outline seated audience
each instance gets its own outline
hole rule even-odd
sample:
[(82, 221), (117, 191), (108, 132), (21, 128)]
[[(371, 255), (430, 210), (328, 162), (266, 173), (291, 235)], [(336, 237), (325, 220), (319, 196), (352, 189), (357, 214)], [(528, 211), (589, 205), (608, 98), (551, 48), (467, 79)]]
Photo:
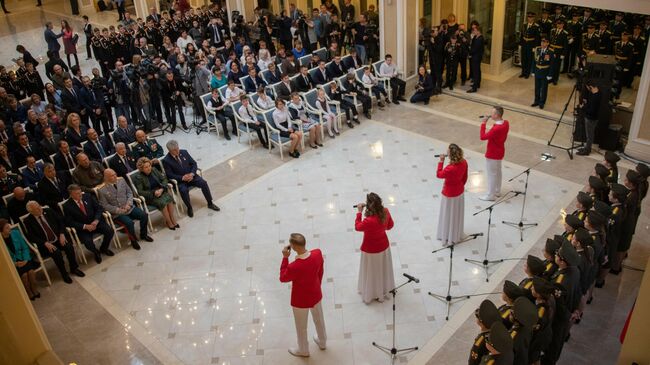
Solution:
[(0, 218), (0, 233), (4, 241), (8, 251), (30, 300), (33, 301), (41, 296), (37, 287), (35, 275), (35, 270), (39, 268), (40, 264), (34, 260), (30, 249), (18, 227), (13, 227), (5, 218)]
[(153, 169), (151, 160), (146, 157), (140, 157), (137, 162), (138, 173), (132, 175), (131, 179), (138, 195), (145, 199), (145, 204), (153, 206), (161, 212), (165, 220), (166, 225), (170, 230), (174, 230), (180, 227), (176, 221), (174, 215), (174, 209), (173, 204), (175, 204), (172, 194), (173, 194), (168, 185), (168, 181), (164, 174), (157, 169)]

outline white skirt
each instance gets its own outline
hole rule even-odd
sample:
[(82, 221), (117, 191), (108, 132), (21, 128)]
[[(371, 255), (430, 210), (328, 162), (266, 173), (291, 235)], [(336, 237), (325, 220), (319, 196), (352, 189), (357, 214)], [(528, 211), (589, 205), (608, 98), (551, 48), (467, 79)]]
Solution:
[(361, 252), (359, 277), (358, 284), (358, 290), (361, 295), (364, 302), (369, 303), (375, 299), (383, 300), (395, 286), (391, 252), (390, 247), (380, 253), (369, 253)]
[(456, 197), (450, 198), (443, 195), (442, 198), (440, 208), (437, 235), (437, 239), (442, 241), (442, 245), (459, 242), (464, 236), (464, 193)]

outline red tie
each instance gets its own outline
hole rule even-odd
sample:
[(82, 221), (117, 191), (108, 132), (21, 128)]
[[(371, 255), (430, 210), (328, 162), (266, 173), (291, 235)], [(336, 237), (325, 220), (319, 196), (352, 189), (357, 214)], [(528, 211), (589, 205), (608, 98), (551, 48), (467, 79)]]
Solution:
[(80, 209), (84, 215), (87, 215), (87, 213), (84, 205), (82, 200), (80, 200), (79, 202), (78, 200), (78, 205)]

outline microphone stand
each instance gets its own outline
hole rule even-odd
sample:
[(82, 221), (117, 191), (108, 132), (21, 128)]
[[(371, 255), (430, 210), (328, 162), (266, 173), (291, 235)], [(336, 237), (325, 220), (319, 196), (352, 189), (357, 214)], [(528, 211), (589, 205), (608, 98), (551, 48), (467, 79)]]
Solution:
[(448, 320), (449, 319), (450, 307), (453, 304), (460, 301), (466, 300), (475, 295), (480, 295), (482, 294), (451, 296), (451, 287), (453, 268), (453, 255), (455, 246), (474, 239), (478, 237), (483, 235), (483, 233), (475, 233), (469, 235), (460, 241), (458, 242), (452, 243), (449, 245), (432, 251), (433, 254), (446, 249), (449, 249), (449, 268), (448, 283), (446, 295), (431, 293), (433, 292), (428, 292), (429, 295), (443, 302), (446, 302), (446, 308), (447, 310), (445, 319)]
[[(504, 197), (497, 201), (493, 204), (473, 214), (475, 216), (485, 211), (488, 211), (488, 225), (486, 243), (486, 247), (484, 256), (484, 260), (464, 259), (467, 262), (478, 265), (482, 266), (484, 268), (486, 276), (486, 282), (489, 282), (489, 270), (490, 266), (504, 261), (504, 259), (488, 260), (488, 253), (490, 245), (490, 234), (491, 228), (492, 214), (494, 207), (517, 196), (522, 193), (518, 192), (512, 192), (512, 191), (505, 194)], [(507, 196), (511, 193), (513, 193), (516, 195)]]
[(526, 174), (525, 183), (525, 187), (524, 192), (511, 191), (517, 195), (523, 195), (523, 200), (521, 210), (520, 221), (516, 222), (502, 221), (502, 223), (508, 226), (517, 228), (520, 233), (520, 241), (523, 242), (523, 231), (529, 228), (534, 227), (538, 225), (537, 223), (523, 223), (524, 212), (526, 204), (526, 200), (528, 187), (528, 183), (531, 169), (537, 166), (548, 159), (542, 159), (532, 166), (528, 168), (522, 172), (508, 180), (509, 183), (523, 174)]
[(395, 364), (394, 363), (399, 353), (406, 354), (418, 350), (418, 346), (414, 347), (399, 349), (396, 348), (396, 339), (395, 341), (396, 333), (396, 296), (398, 289), (408, 284), (414, 280), (408, 279), (409, 280), (391, 290), (392, 298), (392, 347), (390, 348), (380, 345), (375, 342), (372, 342), (372, 345), (377, 348), (391, 357), (391, 364)]

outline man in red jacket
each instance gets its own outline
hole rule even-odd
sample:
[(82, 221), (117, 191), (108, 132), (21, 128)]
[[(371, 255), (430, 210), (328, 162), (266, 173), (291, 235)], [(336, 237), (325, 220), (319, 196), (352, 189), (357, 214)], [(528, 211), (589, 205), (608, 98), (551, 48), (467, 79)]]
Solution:
[[(322, 297), (321, 284), (324, 271), (323, 267), (324, 263), (323, 255), (319, 249), (309, 251), (305, 248), (306, 244), (305, 236), (298, 233), (292, 233), (289, 240), (290, 246), (285, 247), (282, 252), (283, 258), (280, 269), (280, 282), (292, 282), (291, 298), (298, 341), (298, 348), (291, 348), (287, 351), (295, 356), (304, 357), (309, 357), (309, 347), (307, 335), (308, 315), (311, 311), (317, 334), (312, 338), (321, 350), (326, 350), (326, 335), (323, 312), (321, 304)], [(291, 248), (297, 253), (296, 259), (289, 264), (289, 258)]]
[[(487, 194), (479, 199), (486, 201), (493, 201), (500, 196), (502, 177), (502, 168), (501, 163), (505, 153), (505, 143), (509, 129), (509, 123), (502, 118), (504, 109), (500, 106), (494, 106), (492, 110), (491, 115), (483, 119), (480, 128), (480, 140), (487, 140), (487, 147), (485, 155), (486, 159), (487, 181)], [(490, 130), (486, 131), (487, 120), (491, 118), (495, 121)]]

